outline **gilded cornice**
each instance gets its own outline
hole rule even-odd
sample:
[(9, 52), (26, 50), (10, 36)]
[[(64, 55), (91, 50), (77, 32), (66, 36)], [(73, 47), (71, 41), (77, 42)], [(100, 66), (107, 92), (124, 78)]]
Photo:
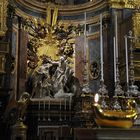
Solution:
[(120, 9), (127, 8), (134, 9), (134, 7), (133, 3), (129, 2), (132, 1), (139, 1), (137, 0), (109, 0), (109, 6), (112, 8), (116, 8)]

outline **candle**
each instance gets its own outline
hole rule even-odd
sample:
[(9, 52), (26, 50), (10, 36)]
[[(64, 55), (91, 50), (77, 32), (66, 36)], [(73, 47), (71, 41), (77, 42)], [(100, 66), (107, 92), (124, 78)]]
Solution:
[(40, 109), (40, 100), (39, 102), (39, 111)]
[[(48, 106), (48, 110), (50, 111), (50, 100), (49, 98)], [(50, 113), (49, 111), (48, 113), (48, 121), (51, 121), (50, 117)]]
[[(66, 102), (66, 98), (64, 99), (65, 103), (64, 108), (65, 110), (66, 111), (66, 105), (67, 105)], [(64, 115), (65, 118), (64, 118), (66, 121), (66, 113), (65, 111), (65, 117)]]
[(48, 110), (50, 110), (50, 100), (49, 98)]
[(64, 109), (66, 110), (66, 97), (65, 100), (65, 105)]
[(118, 62), (118, 24), (117, 13), (115, 13), (115, 36), (116, 42), (115, 40), (116, 46), (116, 58)]
[(59, 117), (59, 121), (62, 121), (61, 114), (61, 98), (60, 101), (60, 112)]
[(114, 81), (116, 84), (116, 48), (115, 37), (113, 37), (114, 50)]
[(87, 44), (86, 35), (87, 37), (86, 30), (86, 19), (87, 21), (86, 16), (86, 11), (84, 14), (84, 23), (85, 21), (84, 26), (84, 58), (86, 61), (86, 48)]
[(72, 96), (70, 96), (69, 105), (69, 109), (71, 112), (71, 104)]
[(100, 14), (100, 59), (101, 63), (100, 61), (101, 65), (101, 81), (104, 81), (103, 76), (103, 41), (102, 28), (102, 14)]
[(44, 101), (44, 111), (45, 109), (45, 99)]
[(86, 16), (86, 11), (84, 14), (84, 21), (85, 23), (84, 26), (85, 24), (84, 35), (86, 35), (86, 19), (87, 21)]
[(39, 101), (39, 110), (38, 117), (38, 121), (40, 121), (40, 99)]
[(60, 111), (61, 109), (61, 98), (60, 100)]
[(128, 54), (127, 41), (127, 36), (125, 36), (125, 48), (126, 60), (126, 79), (127, 85), (129, 85), (129, 81), (128, 70)]

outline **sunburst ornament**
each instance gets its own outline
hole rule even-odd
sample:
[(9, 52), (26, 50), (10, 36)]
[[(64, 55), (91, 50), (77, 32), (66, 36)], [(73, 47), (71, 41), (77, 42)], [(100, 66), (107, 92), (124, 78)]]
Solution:
[[(41, 64), (42, 62), (42, 56), (46, 56), (51, 58), (53, 60), (58, 60), (60, 56), (66, 55), (66, 56), (71, 58), (73, 57), (75, 40), (75, 36), (79, 36), (83, 31), (83, 27), (82, 25), (78, 25), (74, 26), (70, 24), (66, 26), (64, 22), (59, 22), (57, 21), (58, 13), (58, 8), (57, 6), (53, 8), (48, 4), (47, 8), (46, 9), (46, 18), (44, 19), (39, 19), (33, 18), (29, 19), (25, 19), (25, 25), (27, 30), (29, 34), (29, 37), (28, 50), (32, 52), (33, 53), (29, 53), (30, 55), (32, 54), (32, 59), (29, 59), (28, 62), (33, 63), (32, 68), (34, 68)], [(35, 62), (34, 57), (36, 57), (37, 58)]]

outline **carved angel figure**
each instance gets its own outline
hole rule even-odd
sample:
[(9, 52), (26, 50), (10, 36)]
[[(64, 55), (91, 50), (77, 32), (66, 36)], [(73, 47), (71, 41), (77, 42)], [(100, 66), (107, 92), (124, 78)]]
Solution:
[(18, 120), (23, 120), (27, 107), (30, 100), (30, 96), (29, 93), (25, 92), (23, 92), (20, 98), (17, 102), (17, 106), (18, 116)]
[(24, 119), (26, 110), (30, 100), (30, 94), (26, 92), (23, 92), (21, 95), (19, 100), (18, 101), (15, 99), (15, 95), (14, 94), (12, 95), (11, 96), (9, 100), (9, 102), (6, 108), (4, 115), (4, 121), (11, 125), (15, 124), (17, 121), (22, 121)]

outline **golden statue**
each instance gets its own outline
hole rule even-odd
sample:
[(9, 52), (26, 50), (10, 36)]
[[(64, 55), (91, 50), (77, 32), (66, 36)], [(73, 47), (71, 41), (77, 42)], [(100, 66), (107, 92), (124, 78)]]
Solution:
[[(134, 122), (138, 115), (138, 111), (137, 109), (135, 100), (131, 98), (117, 97), (117, 99), (115, 99), (115, 96), (112, 100), (112, 106), (107, 105), (109, 101), (105, 101), (105, 98), (104, 101), (104, 105), (102, 102), (103, 100), (101, 99), (99, 99), (99, 95), (97, 94), (96, 93), (95, 98), (96, 98), (94, 103), (93, 106), (94, 114), (95, 118), (94, 118), (96, 123), (98, 126), (115, 127), (126, 128), (130, 128), (132, 127)], [(120, 102), (123, 102), (123, 105), (120, 105)], [(101, 105), (103, 104), (103, 106)]]
[(4, 118), (7, 123), (10, 124), (14, 124), (18, 122), (22, 122), (25, 116), (26, 110), (27, 112), (27, 107), (30, 101), (30, 94), (26, 92), (23, 92), (21, 95), (19, 100), (18, 101), (15, 99), (15, 95), (13, 94), (10, 98), (4, 114)]
[(25, 92), (23, 92), (20, 98), (17, 102), (17, 106), (18, 116), (18, 120), (21, 121), (24, 119), (25, 113), (27, 109), (28, 103), (29, 105), (30, 97), (29, 93)]

